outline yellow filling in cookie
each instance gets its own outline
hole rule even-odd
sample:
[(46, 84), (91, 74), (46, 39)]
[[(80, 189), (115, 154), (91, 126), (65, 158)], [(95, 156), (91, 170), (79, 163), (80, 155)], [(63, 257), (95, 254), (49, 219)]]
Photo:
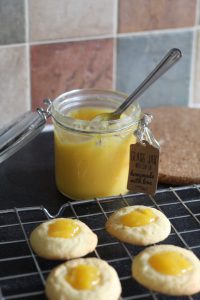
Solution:
[(100, 272), (98, 268), (94, 266), (90, 265), (82, 264), (70, 269), (67, 275), (66, 274), (66, 279), (75, 289), (82, 290), (90, 290), (99, 283), (100, 279)]
[(174, 275), (176, 276), (181, 275), (186, 272), (191, 270), (192, 268), (192, 264), (181, 254), (177, 252), (173, 251), (163, 251), (165, 252), (160, 252), (155, 254), (150, 257), (149, 262), (152, 267), (157, 271), (165, 275)]
[(120, 220), (123, 225), (130, 227), (135, 227), (147, 225), (155, 221), (156, 217), (152, 210), (149, 208), (145, 209), (137, 209), (123, 216), (122, 216)]
[(50, 224), (48, 228), (48, 235), (51, 237), (66, 238), (70, 238), (75, 236), (80, 230), (80, 228), (74, 220), (70, 219), (65, 219), (63, 220), (58, 220)]

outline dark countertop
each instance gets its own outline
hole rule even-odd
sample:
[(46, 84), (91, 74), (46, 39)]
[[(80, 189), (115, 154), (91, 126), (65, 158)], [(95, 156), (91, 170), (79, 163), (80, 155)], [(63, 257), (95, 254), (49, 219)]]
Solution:
[(9, 158), (0, 165), (0, 210), (18, 207), (40, 206), (41, 205), (45, 206), (51, 212), (57, 212), (60, 206), (68, 200), (68, 199), (57, 191), (54, 178), (54, 162), (53, 139), (53, 132), (43, 132), (37, 137), (23, 148), (11, 157)]
[[(44, 206), (52, 214), (56, 214), (61, 206), (69, 200), (69, 199), (61, 194), (56, 187), (54, 175), (54, 160), (53, 137), (53, 131), (48, 132), (43, 132), (37, 136), (34, 140), (29, 143), (15, 154), (9, 158), (0, 165), (0, 210), (26, 207), (37, 206)], [(160, 184), (158, 188), (168, 187)]]

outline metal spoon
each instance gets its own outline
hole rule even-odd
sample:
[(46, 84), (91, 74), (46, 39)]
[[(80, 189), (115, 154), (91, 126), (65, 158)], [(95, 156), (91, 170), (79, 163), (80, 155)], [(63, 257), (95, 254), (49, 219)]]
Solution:
[(90, 121), (95, 121), (95, 122), (116, 120), (120, 118), (121, 114), (141, 95), (143, 94), (146, 89), (150, 86), (158, 79), (170, 68), (182, 57), (182, 53), (179, 49), (173, 48), (168, 52), (160, 62), (146, 78), (126, 99), (116, 110), (110, 113), (105, 113), (98, 115)]

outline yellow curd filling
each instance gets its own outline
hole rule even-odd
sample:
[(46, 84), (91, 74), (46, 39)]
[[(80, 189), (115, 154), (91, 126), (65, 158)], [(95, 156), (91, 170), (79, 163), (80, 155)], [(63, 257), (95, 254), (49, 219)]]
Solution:
[(103, 113), (110, 112), (111, 110), (103, 108), (83, 107), (81, 108), (73, 111), (69, 113), (69, 116), (75, 119), (82, 120), (90, 121), (91, 120), (98, 115)]
[(48, 228), (48, 235), (51, 237), (65, 238), (69, 238), (73, 237), (80, 231), (80, 227), (78, 226), (74, 220), (68, 219), (64, 219), (66, 220), (58, 220), (50, 224)]
[(139, 208), (121, 217), (120, 222), (124, 225), (130, 227), (137, 227), (147, 225), (155, 221), (156, 217), (152, 210), (149, 208), (145, 209), (141, 209)]
[(100, 279), (100, 272), (98, 268), (94, 266), (90, 265), (82, 264), (70, 269), (66, 277), (67, 283), (68, 281), (73, 288), (80, 290), (90, 290), (96, 286), (99, 283)]
[[(102, 197), (123, 194), (127, 193), (127, 185), (129, 165), (129, 158), (130, 144), (136, 144), (136, 139), (133, 133), (133, 127), (130, 131), (110, 134), (83, 134), (67, 131), (55, 126), (55, 163), (56, 181), (58, 189), (64, 194), (76, 199), (90, 199), (96, 197)], [(87, 107), (72, 111), (69, 116), (70, 116), (76, 119), (86, 120), (90, 120), (96, 116), (107, 111), (105, 108), (97, 108)]]
[(172, 275), (177, 276), (181, 275), (186, 272), (191, 270), (192, 268), (192, 264), (180, 253), (173, 251), (165, 251), (163, 252), (157, 253), (153, 255), (149, 258), (149, 262), (152, 267), (157, 271), (165, 275)]

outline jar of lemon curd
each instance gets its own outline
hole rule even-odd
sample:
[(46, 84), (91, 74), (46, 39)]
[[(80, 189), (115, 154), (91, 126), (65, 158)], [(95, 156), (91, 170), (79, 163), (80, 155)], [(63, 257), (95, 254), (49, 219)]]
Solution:
[(126, 95), (118, 92), (112, 91), (88, 89), (76, 90), (62, 94), (52, 102), (51, 111), (54, 127), (55, 153), (55, 175), (57, 188), (63, 194), (72, 199), (90, 199), (96, 197), (105, 197), (128, 193), (127, 185), (129, 166), (129, 158), (130, 144), (136, 143), (136, 138), (134, 134), (137, 128), (140, 117), (141, 110), (137, 102), (130, 106), (120, 119), (113, 121), (108, 121), (98, 122), (91, 120), (96, 116), (101, 113), (115, 110), (125, 99)]

